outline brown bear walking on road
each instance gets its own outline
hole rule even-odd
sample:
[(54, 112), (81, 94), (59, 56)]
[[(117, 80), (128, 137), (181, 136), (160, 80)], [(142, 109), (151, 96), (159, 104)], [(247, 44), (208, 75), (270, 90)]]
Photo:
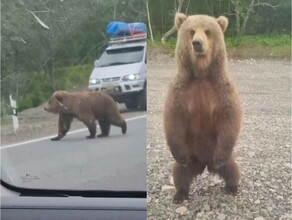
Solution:
[(50, 140), (54, 141), (59, 140), (64, 137), (69, 130), (73, 118), (76, 118), (84, 123), (88, 128), (90, 135), (86, 138), (95, 138), (96, 132), (96, 120), (98, 120), (101, 130), (101, 134), (97, 137), (105, 137), (109, 135), (110, 125), (114, 125), (122, 128), (122, 133), (125, 134), (127, 129), (127, 126), (125, 121), (121, 116), (114, 100), (108, 95), (102, 92), (95, 92), (71, 93), (64, 91), (55, 91), (48, 101), (48, 106), (43, 109), (49, 112), (59, 114), (58, 136)]
[(236, 193), (238, 189), (238, 185), (240, 178), (240, 170), (234, 159), (232, 153), (240, 132), (242, 117), (242, 110), (235, 86), (228, 74), (227, 67), (227, 58), (223, 32), (227, 29), (228, 22), (227, 18), (221, 16), (217, 19), (206, 15), (199, 15), (187, 16), (178, 12), (175, 17), (175, 25), (178, 30), (178, 36), (175, 55), (178, 71), (176, 77), (170, 85), (165, 105), (164, 114), (164, 126), (167, 144), (173, 156), (176, 161), (173, 170), (174, 182), (176, 189), (176, 193), (173, 199), (173, 203), (179, 203), (188, 198), (190, 184), (195, 176), (202, 173), (206, 166), (211, 173), (219, 174), (225, 180), (227, 192)]

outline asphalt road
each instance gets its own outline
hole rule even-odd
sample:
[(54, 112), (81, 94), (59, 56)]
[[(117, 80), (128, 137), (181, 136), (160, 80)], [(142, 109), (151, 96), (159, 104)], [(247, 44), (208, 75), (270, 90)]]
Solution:
[[(127, 120), (128, 128), (126, 135), (122, 135), (120, 128), (113, 126), (111, 128), (110, 136), (105, 138), (87, 139), (84, 137), (89, 134), (87, 128), (67, 134), (61, 141), (54, 142), (47, 138), (27, 142), (20, 144), (1, 147), (1, 162), (3, 166), (16, 186), (39, 188), (62, 189), (110, 190), (146, 190), (146, 116), (141, 116)], [(97, 133), (101, 131), (97, 128)]]

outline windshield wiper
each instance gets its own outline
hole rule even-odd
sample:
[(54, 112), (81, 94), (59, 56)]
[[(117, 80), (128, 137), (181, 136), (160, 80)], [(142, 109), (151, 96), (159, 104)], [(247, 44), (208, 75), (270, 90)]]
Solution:
[(104, 190), (78, 190), (74, 189), (70, 190), (71, 189), (42, 189), (28, 188), (16, 186), (6, 182), (2, 179), (1, 180), (1, 185), (6, 188), (15, 192), (21, 193), (20, 194), (20, 196), (30, 196), (57, 197), (67, 197), (72, 196), (93, 197), (97, 197), (118, 198), (146, 198), (148, 192), (144, 191), (126, 191)]

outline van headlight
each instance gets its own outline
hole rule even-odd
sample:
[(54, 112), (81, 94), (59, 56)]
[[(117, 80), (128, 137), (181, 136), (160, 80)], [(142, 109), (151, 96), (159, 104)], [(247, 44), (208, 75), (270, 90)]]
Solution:
[(127, 81), (138, 80), (140, 78), (139, 74), (129, 74), (131, 75), (127, 75), (122, 78), (123, 81)]
[(89, 80), (89, 84), (92, 85), (99, 84), (100, 83), (100, 79), (93, 78)]

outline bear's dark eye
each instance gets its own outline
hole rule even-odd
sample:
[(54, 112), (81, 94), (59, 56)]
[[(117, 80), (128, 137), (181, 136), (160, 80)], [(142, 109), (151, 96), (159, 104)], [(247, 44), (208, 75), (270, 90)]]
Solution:
[(211, 33), (210, 30), (206, 30), (205, 33), (208, 37)]
[(191, 30), (190, 33), (192, 36), (195, 35), (195, 30)]

